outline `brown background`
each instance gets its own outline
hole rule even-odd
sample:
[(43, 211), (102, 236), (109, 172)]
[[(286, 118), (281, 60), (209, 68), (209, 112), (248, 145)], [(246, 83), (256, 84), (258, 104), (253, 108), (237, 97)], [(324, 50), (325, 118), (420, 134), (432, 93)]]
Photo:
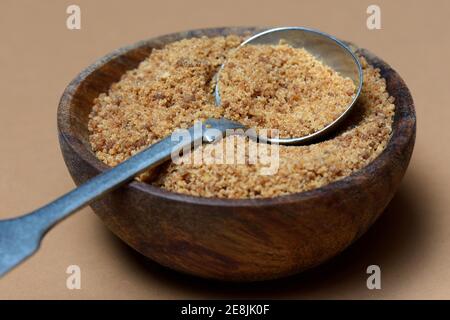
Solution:
[[(233, 285), (202, 280), (175, 273), (145, 260), (113, 236), (88, 207), (65, 221), (47, 235), (40, 250), (34, 257), (0, 280), (0, 298), (69, 298), (125, 298), (237, 298), (241, 297), (290, 298), (450, 298), (450, 222), (448, 190), (450, 186), (449, 154), (450, 124), (450, 75), (449, 68), (450, 1), (375, 1), (382, 9), (382, 30), (370, 31), (366, 28), (366, 7), (374, 1), (273, 1), (98, 1), (1, 1), (0, 5), (0, 218), (12, 217), (29, 211), (55, 198), (73, 187), (59, 151), (56, 130), (56, 110), (59, 98), (64, 88), (77, 73), (96, 59), (116, 48), (153, 36), (194, 28), (236, 25), (294, 25), (314, 27), (365, 47), (382, 57), (401, 74), (409, 86), (415, 99), (418, 119), (418, 136), (412, 161), (401, 188), (384, 215), (365, 236), (341, 255), (319, 268), (285, 280), (257, 284)], [(70, 31), (65, 28), (66, 6), (76, 3), (82, 7), (82, 31)], [(366, 288), (366, 266), (377, 263), (382, 268), (382, 290), (372, 292)], [(82, 271), (82, 290), (68, 290), (65, 285), (67, 265), (78, 264)]]

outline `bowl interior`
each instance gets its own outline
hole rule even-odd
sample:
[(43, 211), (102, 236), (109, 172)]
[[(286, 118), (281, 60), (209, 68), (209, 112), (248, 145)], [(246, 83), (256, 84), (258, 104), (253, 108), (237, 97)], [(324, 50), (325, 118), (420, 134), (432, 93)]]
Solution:
[[(100, 94), (106, 92), (112, 84), (120, 80), (123, 74), (127, 71), (135, 68), (156, 48), (161, 48), (168, 43), (186, 38), (205, 36), (209, 37), (233, 34), (248, 35), (259, 32), (267, 28), (248, 27), (250, 28), (233, 27), (196, 30), (171, 34), (144, 41), (116, 50), (100, 59), (80, 73), (67, 87), (61, 99), (58, 111), (58, 127), (61, 138), (65, 139), (74, 151), (99, 172), (105, 171), (109, 168), (96, 158), (89, 143), (89, 134), (87, 125), (94, 99)], [(350, 183), (358, 183), (358, 177), (372, 172), (388, 164), (393, 154), (405, 148), (408, 142), (415, 134), (415, 114), (412, 98), (405, 84), (398, 74), (384, 62), (365, 49), (357, 49), (358, 53), (364, 56), (370, 64), (380, 69), (382, 77), (386, 79), (388, 92), (395, 98), (395, 113), (392, 136), (385, 150), (373, 161), (365, 167), (349, 176), (319, 188), (304, 192), (270, 198), (258, 199), (225, 199), (197, 197), (170, 192), (146, 183), (132, 182), (131, 187), (138, 188), (154, 195), (175, 199), (186, 202), (204, 202), (209, 205), (257, 205), (275, 204), (280, 201), (297, 201), (301, 198), (317, 197), (323, 192), (342, 187)]]

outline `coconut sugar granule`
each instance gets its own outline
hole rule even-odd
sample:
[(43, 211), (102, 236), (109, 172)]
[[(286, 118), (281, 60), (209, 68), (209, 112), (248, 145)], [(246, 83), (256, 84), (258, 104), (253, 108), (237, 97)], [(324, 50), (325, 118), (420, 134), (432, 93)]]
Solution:
[[(234, 68), (239, 64), (239, 50), (234, 50), (243, 39), (236, 36), (210, 38), (196, 38), (175, 42), (155, 51), (135, 69), (127, 72), (120, 81), (112, 85), (108, 92), (99, 96), (95, 101), (90, 117), (89, 126), (91, 146), (97, 157), (107, 165), (114, 166), (151, 144), (169, 135), (177, 128), (188, 128), (197, 120), (225, 117), (234, 119), (258, 128), (275, 128), (288, 136), (316, 129), (335, 116), (341, 102), (351, 98), (355, 88), (345, 79), (334, 73), (329, 73), (326, 66), (311, 61), (308, 53), (297, 50), (288, 56), (300, 61), (300, 56), (320, 70), (319, 79), (312, 80), (308, 84), (326, 82), (321, 88), (332, 88), (331, 92), (318, 88), (314, 96), (295, 97), (294, 83), (286, 83), (276, 77), (280, 69), (267, 77), (278, 81), (272, 86), (253, 87), (256, 91), (240, 90), (236, 96), (226, 90), (243, 80), (222, 78), (222, 82), (233, 81), (221, 89), (224, 104), (220, 108), (214, 105), (214, 77), (222, 63), (237, 59)], [(378, 156), (385, 147), (390, 137), (394, 110), (393, 98), (386, 92), (386, 85), (378, 70), (367, 64), (364, 58), (360, 58), (364, 75), (362, 92), (357, 104), (341, 129), (334, 137), (320, 143), (304, 146), (279, 146), (279, 168), (273, 175), (260, 175), (261, 164), (194, 164), (190, 163), (180, 164), (169, 163), (159, 167), (155, 174), (147, 176), (147, 182), (171, 191), (198, 196), (229, 198), (252, 198), (271, 197), (314, 189), (347, 176), (366, 165)], [(286, 111), (301, 107), (308, 111), (299, 118), (305, 119), (295, 127), (289, 123), (295, 115)], [(277, 51), (283, 60), (282, 51), (291, 49), (282, 45), (269, 48), (254, 48), (249, 54), (261, 54), (267, 50)], [(267, 101), (267, 113), (263, 113), (265, 103), (245, 109), (246, 99)], [(314, 102), (323, 99), (331, 109), (308, 109)], [(235, 70), (223, 70), (231, 77), (236, 70), (248, 71), (246, 66)], [(267, 67), (273, 69), (279, 58), (273, 58)], [(277, 108), (281, 108), (274, 115), (282, 115), (278, 118), (270, 116)], [(300, 83), (298, 88), (308, 88), (307, 83)], [(244, 108), (233, 110), (240, 103)], [(277, 105), (281, 101), (286, 101), (286, 105)], [(294, 90), (284, 90), (286, 85)], [(256, 73), (250, 76), (258, 80)], [(214, 147), (206, 144), (205, 149)], [(247, 140), (247, 144), (257, 144)], [(310, 106), (306, 99), (313, 102)]]
[(319, 61), (311, 54), (302, 48), (294, 48), (286, 44), (277, 45), (247, 45), (233, 51), (220, 73), (219, 82), (220, 94), (225, 117), (231, 119), (239, 121), (250, 127), (257, 128), (274, 128), (278, 129), (280, 137), (286, 138), (307, 136), (323, 128), (339, 117), (344, 112), (355, 97), (356, 87), (351, 79), (345, 78)]

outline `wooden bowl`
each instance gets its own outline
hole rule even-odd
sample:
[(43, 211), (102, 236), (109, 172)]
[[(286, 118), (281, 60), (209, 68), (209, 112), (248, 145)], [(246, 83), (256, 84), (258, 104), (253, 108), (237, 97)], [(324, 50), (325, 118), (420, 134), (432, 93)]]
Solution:
[[(381, 74), (386, 79), (388, 92), (394, 97), (396, 106), (392, 137), (383, 153), (367, 166), (348, 177), (315, 190), (268, 199), (238, 199), (234, 200), (196, 197), (169, 192), (145, 183), (133, 182), (104, 197), (92, 204), (93, 210), (115, 234), (140, 253), (161, 264), (173, 269), (201, 277), (235, 281), (249, 281), (279, 278), (296, 273), (324, 262), (343, 250), (364, 233), (383, 211), (395, 193), (408, 165), (415, 141), (416, 120), (413, 100), (407, 87), (399, 75), (384, 62), (364, 49), (359, 49), (360, 53), (365, 56), (369, 63), (381, 69)], [(58, 112), (59, 139), (66, 164), (76, 184), (80, 184), (107, 169), (94, 155), (88, 142), (88, 118), (94, 99), (120, 78), (125, 71), (136, 67), (153, 49), (183, 38), (254, 33), (263, 29), (257, 28), (216, 28), (170, 34), (141, 42), (115, 51), (100, 59), (79, 74), (67, 87), (60, 101)]]

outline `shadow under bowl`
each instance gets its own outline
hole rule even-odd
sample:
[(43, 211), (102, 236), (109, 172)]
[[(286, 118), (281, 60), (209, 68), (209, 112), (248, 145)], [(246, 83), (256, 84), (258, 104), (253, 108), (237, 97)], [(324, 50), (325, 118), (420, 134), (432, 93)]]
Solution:
[[(365, 232), (384, 210), (396, 191), (408, 165), (414, 146), (416, 126), (415, 110), (410, 92), (401, 77), (386, 63), (364, 49), (358, 49), (358, 53), (364, 56), (370, 64), (380, 69), (381, 74), (386, 80), (388, 93), (395, 98), (395, 112), (392, 137), (384, 150), (373, 162), (348, 177), (310, 191), (267, 199), (223, 199), (196, 197), (170, 192), (145, 183), (134, 181), (105, 196), (91, 204), (92, 209), (117, 236), (140, 253), (161, 264), (178, 271), (206, 278), (234, 281), (249, 281), (273, 279), (294, 274), (322, 263), (342, 251)], [(263, 28), (230, 27), (188, 31), (158, 37), (119, 49), (103, 57), (83, 71), (69, 84), (62, 96), (58, 110), (58, 125), (59, 139), (64, 159), (74, 181), (78, 185), (108, 169), (92, 152), (88, 139), (88, 117), (95, 98), (104, 92), (128, 70), (133, 69), (155, 49), (180, 39), (204, 36), (221, 36), (231, 34), (245, 35), (260, 32)]]

